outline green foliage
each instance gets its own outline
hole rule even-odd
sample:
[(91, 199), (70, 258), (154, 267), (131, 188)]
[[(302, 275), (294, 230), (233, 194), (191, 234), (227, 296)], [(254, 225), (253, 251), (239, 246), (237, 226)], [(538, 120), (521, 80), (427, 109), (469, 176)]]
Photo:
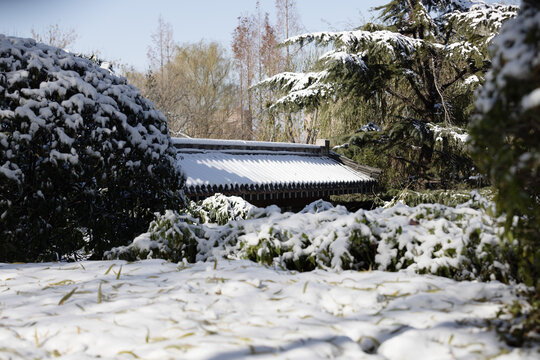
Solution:
[(413, 207), (423, 204), (440, 204), (445, 206), (454, 207), (472, 201), (472, 207), (476, 203), (473, 201), (477, 193), (482, 197), (492, 201), (495, 196), (495, 190), (491, 187), (484, 187), (472, 192), (469, 190), (448, 189), (424, 190), (417, 191), (409, 189), (398, 189), (394, 188), (374, 194), (352, 194), (331, 196), (331, 200), (332, 204), (345, 206), (350, 211), (356, 211), (359, 209), (371, 210), (380, 207), (387, 207), (402, 203), (408, 206)]
[[(353, 229), (349, 237), (349, 248), (348, 248), (351, 258), (348, 262), (354, 264), (352, 267), (357, 270), (370, 270), (377, 267), (375, 259), (377, 252), (377, 241), (369, 234), (362, 233), (359, 229)], [(356, 220), (359, 222), (369, 226), (368, 220), (364, 217)]]
[(21, 261), (54, 260), (85, 247), (99, 257), (106, 249), (127, 243), (146, 228), (155, 211), (162, 211), (168, 207), (180, 207), (183, 200), (180, 191), (183, 184), (183, 177), (175, 161), (175, 151), (170, 142), (165, 118), (134, 88), (126, 84), (124, 79), (114, 76), (91, 61), (30, 40), (0, 37), (0, 261)]
[(471, 127), (472, 147), (474, 157), (481, 169), (487, 174), (498, 191), (496, 200), (499, 213), (507, 213), (506, 233), (505, 237), (509, 244), (517, 244), (513, 248), (516, 270), (519, 280), (535, 288), (535, 294), (531, 295), (531, 303), (533, 307), (530, 317), (535, 321), (526, 323), (522, 329), (523, 335), (534, 332), (540, 332), (538, 295), (540, 291), (540, 146), (539, 140), (540, 130), (538, 114), (540, 107), (540, 6), (537, 1), (523, 1), (522, 8), (517, 18), (504, 26), (499, 37), (494, 40), (493, 66), (487, 76), (486, 85), (478, 92), (477, 114)]
[[(527, 6), (520, 15), (520, 20), (514, 21), (507, 26), (495, 43), (494, 67), (488, 75), (487, 83), (479, 93), (479, 99), (477, 103), (478, 113), (471, 128), (471, 132), (474, 155), (482, 169), (489, 175), (493, 183), (499, 190), (497, 201), (500, 210), (506, 212), (510, 222), (513, 215), (527, 215), (520, 218), (518, 226), (522, 230), (524, 238), (539, 239), (540, 233), (540, 154), (538, 120), (539, 103), (526, 104), (526, 98), (531, 96), (540, 86), (540, 66), (531, 55), (540, 52), (540, 23), (534, 18), (539, 8), (526, 2)], [(515, 67), (519, 67), (519, 73), (514, 72)]]
[(505, 312), (512, 315), (512, 319), (509, 321), (498, 321), (496, 324), (499, 334), (512, 346), (522, 346), (530, 342), (540, 342), (538, 330), (540, 322), (540, 295), (536, 292), (526, 292), (522, 295), (528, 298), (530, 304), (524, 304), (517, 301), (497, 314), (500, 316), (505, 315)]
[[(530, 60), (530, 54), (537, 54), (540, 50), (540, 23), (534, 20), (539, 8), (529, 4), (520, 15), (520, 20), (514, 21), (507, 26), (495, 43), (494, 67), (488, 75), (488, 80), (484, 88), (480, 91), (477, 105), (479, 112), (471, 129), (474, 155), (482, 169), (488, 174), (499, 192), (497, 203), (500, 211), (508, 215), (507, 229), (516, 233), (518, 239), (522, 244), (523, 258), (522, 275), (524, 281), (531, 285), (538, 280), (540, 273), (540, 257), (538, 250), (540, 235), (540, 148), (538, 140), (538, 116), (539, 104), (527, 105), (525, 99), (540, 88), (540, 65)], [(514, 215), (518, 215), (519, 219), (517, 225), (511, 222)], [(511, 72), (515, 66), (519, 66), (520, 73)]]
[(339, 138), (335, 142), (347, 144), (335, 150), (359, 163), (378, 168), (382, 170), (379, 184), (381, 189), (398, 188), (412, 188), (416, 189), (435, 188), (452, 188), (461, 183), (467, 182), (470, 177), (476, 174), (474, 165), (468, 153), (463, 138), (467, 135), (458, 129), (439, 127), (410, 119), (398, 122), (384, 131), (362, 131)]
[[(491, 36), (497, 32), (503, 21), (515, 15), (516, 7), (499, 5), (457, 6), (441, 2), (393, 0), (377, 9), (381, 11), (378, 24), (367, 23), (352, 31), (315, 33), (295, 36), (284, 43), (303, 45), (313, 43), (320, 47), (332, 46), (333, 50), (322, 55), (309, 72), (279, 74), (261, 82), (260, 86), (268, 86), (280, 89), (285, 95), (274, 105), (288, 112), (295, 111), (332, 110), (332, 103), (341, 108), (345, 102), (351, 104), (348, 116), (358, 114), (354, 107), (370, 108), (377, 110), (374, 114), (381, 124), (394, 122), (396, 116), (419, 119), (423, 121), (453, 123), (467, 120), (463, 113), (470, 110), (470, 100), (474, 89), (489, 63), (487, 48)], [(375, 120), (364, 117), (362, 123)], [(481, 17), (481, 26), (477, 26)]]
[[(398, 201), (413, 207), (422, 204), (442, 204), (442, 205), (454, 207), (472, 200), (475, 195), (472, 195), (470, 191), (464, 190), (434, 190), (416, 191), (407, 189), (401, 190), (393, 189), (385, 192), (385, 197), (391, 197), (390, 204), (396, 204)], [(483, 197), (491, 200), (494, 197), (493, 188), (482, 188), (484, 189), (479, 189), (478, 194)]]

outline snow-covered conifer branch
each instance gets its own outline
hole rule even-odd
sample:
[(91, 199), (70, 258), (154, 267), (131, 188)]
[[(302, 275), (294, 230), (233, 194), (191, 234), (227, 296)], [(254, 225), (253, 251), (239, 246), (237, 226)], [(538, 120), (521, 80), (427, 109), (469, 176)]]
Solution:
[(457, 10), (447, 15), (446, 20), (451, 23), (454, 23), (456, 27), (466, 27), (470, 29), (486, 28), (486, 33), (491, 33), (499, 30), (504, 22), (516, 16), (519, 6), (498, 4), (487, 4), (483, 2), (472, 4), (466, 11), (461, 11)]

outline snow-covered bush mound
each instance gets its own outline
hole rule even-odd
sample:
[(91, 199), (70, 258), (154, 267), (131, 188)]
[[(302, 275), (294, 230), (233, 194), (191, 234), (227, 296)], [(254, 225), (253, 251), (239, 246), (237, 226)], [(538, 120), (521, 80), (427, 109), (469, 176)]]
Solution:
[(79, 249), (83, 238), (87, 237), (86, 245), (98, 254), (115, 245), (120, 245), (145, 229), (154, 212), (180, 206), (183, 177), (175, 159), (175, 151), (171, 144), (165, 117), (130, 84), (89, 60), (81, 58), (57, 48), (37, 43), (33, 40), (0, 36), (0, 261), (25, 260), (54, 257)]
[(197, 218), (204, 223), (216, 223), (220, 225), (224, 225), (233, 220), (237, 220), (263, 216), (265, 214), (265, 210), (256, 207), (245, 201), (243, 198), (234, 196), (228, 196), (218, 193), (213, 196), (207, 198), (197, 203), (191, 202), (190, 206), (186, 210), (193, 216)]
[[(128, 246), (116, 248), (106, 254), (109, 259), (119, 258), (129, 260), (149, 258), (162, 258), (174, 261), (206, 261), (220, 258), (237, 259), (248, 259), (270, 265), (303, 271), (317, 268), (350, 269), (366, 270), (375, 269), (392, 271), (406, 269), (421, 273), (428, 273), (460, 279), (508, 279), (509, 269), (502, 259), (504, 250), (499, 241), (503, 219), (494, 219), (489, 215), (493, 211), (492, 203), (476, 195), (470, 202), (453, 207), (427, 203), (412, 208), (402, 204), (370, 211), (360, 210), (354, 213), (341, 206), (334, 207), (328, 203), (321, 201), (311, 204), (299, 213), (281, 213), (278, 207), (257, 208), (257, 218), (246, 213), (246, 218), (233, 220), (224, 225), (204, 222), (190, 214), (189, 210), (181, 212), (168, 211), (151, 223), (149, 231), (139, 236)], [(207, 199), (207, 204), (220, 204), (214, 199)], [(248, 204), (242, 206), (237, 202), (237, 207), (248, 208)]]

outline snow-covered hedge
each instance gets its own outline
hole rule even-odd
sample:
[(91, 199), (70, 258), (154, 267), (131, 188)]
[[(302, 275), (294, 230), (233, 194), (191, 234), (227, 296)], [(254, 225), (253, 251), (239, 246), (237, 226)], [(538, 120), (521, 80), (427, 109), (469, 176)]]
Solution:
[[(219, 225), (224, 225), (231, 221), (245, 219), (255, 217), (261, 217), (266, 214), (266, 210), (258, 208), (245, 201), (243, 198), (234, 196), (225, 196), (219, 193), (197, 203), (193, 202), (185, 210), (198, 219), (203, 223), (215, 223)], [(278, 209), (274, 205), (271, 209)]]
[[(352, 213), (342, 206), (335, 207), (321, 200), (310, 205), (298, 213), (281, 213), (278, 207), (256, 208), (237, 198), (228, 201), (238, 209), (225, 225), (201, 221), (207, 217), (194, 217), (191, 209), (180, 212), (168, 211), (151, 223), (149, 231), (139, 236), (128, 246), (116, 248), (105, 254), (110, 259), (119, 258), (129, 260), (149, 258), (162, 258), (174, 261), (206, 261), (223, 257), (231, 259), (248, 259), (270, 265), (304, 271), (316, 268), (355, 269), (361, 270), (376, 269), (393, 271), (403, 269), (446, 276), (458, 279), (508, 279), (510, 267), (502, 261), (504, 249), (499, 242), (503, 219), (494, 219), (489, 215), (492, 211), (492, 203), (479, 196), (475, 196), (468, 203), (452, 207), (435, 204), (427, 204), (411, 207), (402, 204), (370, 211), (361, 210)], [(206, 211), (211, 212), (210, 205), (223, 209), (227, 199), (221, 195), (205, 200)], [(191, 208), (200, 211), (202, 205), (192, 204)]]
[(180, 206), (183, 177), (175, 159), (175, 151), (171, 144), (165, 117), (130, 84), (92, 62), (57, 48), (37, 43), (33, 40), (0, 36), (0, 261), (25, 260), (54, 257), (80, 248), (84, 236), (86, 245), (98, 254), (113, 246), (122, 244), (147, 227), (153, 212)]

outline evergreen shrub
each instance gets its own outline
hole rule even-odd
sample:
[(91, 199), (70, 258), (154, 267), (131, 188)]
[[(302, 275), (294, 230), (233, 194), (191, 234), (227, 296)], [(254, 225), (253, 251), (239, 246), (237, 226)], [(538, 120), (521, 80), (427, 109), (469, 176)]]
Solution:
[(470, 130), (473, 155), (481, 168), (488, 176), (499, 192), (496, 200), (499, 212), (507, 214), (506, 232), (505, 237), (509, 244), (518, 244), (511, 247), (513, 264), (519, 280), (534, 288), (530, 298), (533, 309), (530, 313), (529, 319), (520, 326), (522, 339), (536, 332), (538, 340), (540, 336), (540, 250), (540, 122), (539, 118), (540, 106), (540, 2), (531, 0), (524, 0), (517, 18), (504, 25), (498, 37), (493, 40), (493, 66), (487, 75), (485, 85), (480, 89), (476, 103), (477, 113)]
[(137, 89), (92, 61), (77, 56), (57, 48), (37, 43), (33, 40), (0, 35), (0, 261), (27, 261), (55, 259), (84, 247), (99, 257), (105, 250), (131, 241), (135, 235), (145, 230), (155, 211), (181, 207), (183, 179), (168, 132), (166, 118), (153, 107), (152, 103), (142, 97)]

